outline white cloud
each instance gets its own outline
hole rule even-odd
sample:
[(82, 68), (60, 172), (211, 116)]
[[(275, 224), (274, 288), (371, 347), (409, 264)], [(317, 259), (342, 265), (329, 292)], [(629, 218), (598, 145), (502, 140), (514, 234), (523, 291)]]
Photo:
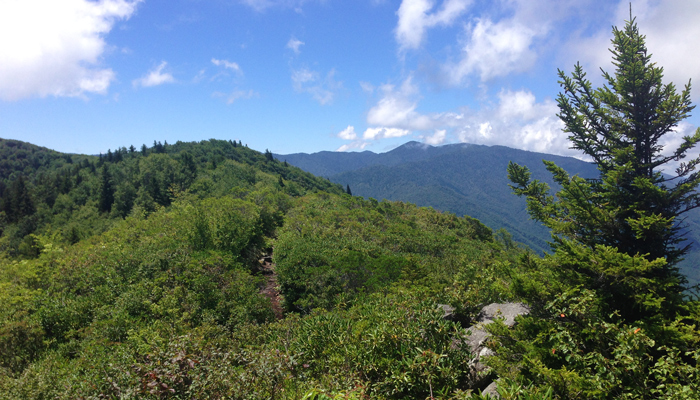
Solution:
[(133, 81), (132, 83), (134, 87), (142, 86), (143, 87), (149, 87), (156, 86), (167, 83), (171, 83), (175, 81), (174, 77), (169, 73), (163, 71), (167, 66), (167, 61), (162, 61), (159, 65), (151, 70), (144, 76), (140, 78)]
[[(695, 84), (700, 81), (700, 55), (694, 40), (690, 39), (700, 37), (700, 2), (695, 1), (677, 0), (654, 1), (650, 0), (637, 0), (632, 5), (632, 11), (641, 33), (646, 36), (646, 44), (653, 61), (664, 68), (664, 83), (673, 82), (681, 89), (691, 78)], [(610, 53), (612, 33), (611, 26), (616, 26), (621, 29), (629, 18), (629, 1), (620, 0), (605, 17), (604, 22), (593, 31), (578, 32), (561, 46), (561, 52), (565, 55), (566, 71), (570, 71), (574, 63), (580, 62), (589, 74), (588, 78), (597, 86), (603, 83), (600, 77), (599, 67), (610, 73), (614, 72)], [(700, 97), (700, 85), (694, 85), (692, 95), (696, 103)]]
[(450, 125), (451, 121), (457, 120), (460, 118), (458, 114), (445, 113), (426, 115), (420, 113), (416, 111), (418, 105), (419, 95), (419, 91), (417, 86), (413, 84), (412, 80), (409, 76), (398, 89), (391, 85), (384, 85), (380, 88), (383, 93), (383, 95), (376, 105), (369, 110), (367, 116), (367, 121), (370, 125), (395, 127), (408, 130), (431, 130), (446, 125)]
[(229, 60), (221, 60), (213, 58), (212, 57), (211, 61), (214, 65), (219, 66), (223, 66), (224, 68), (229, 69), (235, 72), (239, 75), (243, 73), (242, 69), (240, 67), (237, 63), (228, 61)]
[(562, 132), (563, 124), (556, 116), (558, 108), (554, 100), (548, 99), (538, 103), (532, 93), (524, 90), (518, 91), (503, 90), (499, 93), (497, 106), (490, 108), (486, 107), (477, 112), (464, 111), (465, 117), (463, 123), (457, 130), (457, 137), (462, 142), (492, 145), (500, 145), (533, 151), (570, 156), (581, 156), (579, 152), (569, 149), (570, 144), (566, 134)]
[(359, 141), (355, 141), (341, 146), (335, 151), (340, 152), (344, 152), (349, 151), (355, 149), (359, 149), (361, 150), (366, 148), (366, 146), (370, 144), (369, 142)]
[[(495, 104), (482, 106), (478, 111), (464, 107), (456, 111), (425, 114), (418, 113), (417, 88), (408, 80), (398, 90), (387, 84), (382, 89), (386, 94), (368, 114), (368, 123), (372, 126), (365, 131), (362, 138), (366, 140), (375, 140), (407, 136), (412, 132), (424, 132), (419, 137), (428, 145), (439, 145), (451, 140), (470, 143), (492, 145), (501, 145), (533, 151), (572, 156), (581, 156), (578, 152), (571, 150), (566, 134), (562, 132), (563, 124), (556, 116), (558, 108), (555, 102), (549, 98), (538, 103), (533, 93), (526, 90), (515, 91), (503, 90), (499, 93)], [(414, 97), (407, 101), (409, 93)]]
[(288, 48), (292, 50), (295, 54), (299, 54), (300, 52), (300, 47), (305, 44), (305, 43), (299, 40), (294, 37), (291, 37), (286, 46)]
[(348, 126), (348, 127), (339, 133), (338, 133), (337, 137), (338, 137), (344, 140), (356, 140), (357, 138), (357, 134), (353, 126)]
[(411, 131), (397, 128), (381, 127), (375, 128), (367, 128), (363, 134), (363, 139), (370, 140), (374, 140), (386, 138), (396, 138), (405, 136), (411, 133), (409, 132)]
[(444, 129), (440, 130), (436, 130), (434, 134), (430, 136), (425, 137), (424, 139), (424, 143), (426, 144), (435, 146), (443, 144), (445, 142), (446, 138), (447, 131)]
[(400, 50), (414, 49), (418, 48), (422, 44), (425, 33), (427, 29), (440, 25), (447, 26), (451, 25), (457, 18), (465, 12), (472, 1), (470, 0), (444, 0), (440, 9), (431, 14), (429, 12), (434, 8), (434, 2), (431, 0), (403, 0), (397, 12), (398, 18), (398, 22), (395, 31), (395, 37), (400, 46)]
[(448, 73), (450, 84), (460, 84), (468, 75), (477, 74), (482, 82), (496, 77), (505, 76), (512, 73), (525, 71), (531, 67), (536, 59), (536, 55), (532, 48), (533, 40), (541, 33), (513, 20), (504, 20), (494, 23), (486, 18), (477, 21), (475, 25), (468, 28), (469, 34), (469, 39), (463, 48), (463, 57), (457, 64), (448, 64), (446, 68)]
[(336, 81), (334, 77), (336, 70), (332, 69), (322, 78), (318, 72), (310, 70), (306, 68), (297, 69), (292, 71), (292, 83), (295, 90), (301, 93), (309, 93), (317, 101), (322, 105), (330, 104), (334, 99), (336, 91), (342, 88), (342, 82)]
[[(700, 100), (700, 54), (696, 41), (700, 36), (700, 2), (679, 0), (655, 1), (643, 0), (633, 5), (633, 13), (638, 15), (638, 23), (641, 33), (645, 35), (647, 39), (646, 43), (649, 51), (652, 55), (652, 61), (663, 67), (665, 76), (664, 83), (672, 81), (681, 89), (691, 78), (695, 84), (693, 91), (693, 97), (696, 102)], [(624, 14), (625, 6), (628, 18), (629, 8), (627, 3), (620, 5), (618, 15)]]
[(83, 0), (5, 0), (0, 3), (0, 99), (10, 101), (37, 96), (83, 96), (87, 93), (105, 94), (115, 77), (114, 71), (100, 64), (106, 46), (104, 36), (109, 33), (117, 20), (127, 19), (133, 15), (140, 0), (103, 0), (98, 2)]

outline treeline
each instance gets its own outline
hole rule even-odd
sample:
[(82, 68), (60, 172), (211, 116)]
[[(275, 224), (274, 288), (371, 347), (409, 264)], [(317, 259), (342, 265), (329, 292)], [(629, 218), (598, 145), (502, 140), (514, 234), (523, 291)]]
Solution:
[(160, 207), (167, 207), (180, 193), (188, 192), (203, 197), (226, 195), (234, 187), (242, 193), (254, 191), (259, 180), (268, 180), (274, 175), (276, 184), (292, 195), (300, 195), (309, 190), (325, 190), (340, 193), (339, 187), (288, 165), (273, 160), (234, 141), (212, 140), (195, 144), (179, 142), (173, 145), (156, 142), (150, 148), (144, 145), (137, 151), (133, 145), (95, 156), (62, 154), (17, 141), (0, 139), (0, 235), (0, 249), (13, 256), (34, 257), (39, 251), (30, 234), (57, 230), (67, 244), (107, 230), (111, 222), (124, 218), (134, 211), (149, 213)]

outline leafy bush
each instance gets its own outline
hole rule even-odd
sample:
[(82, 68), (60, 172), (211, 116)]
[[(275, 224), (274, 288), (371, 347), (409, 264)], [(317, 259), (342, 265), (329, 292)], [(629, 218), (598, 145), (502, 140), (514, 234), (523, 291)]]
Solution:
[(312, 378), (319, 379), (330, 376), (336, 377), (337, 389), (345, 389), (355, 381), (362, 381), (367, 383), (367, 395), (372, 398), (424, 398), (432, 394), (444, 396), (456, 389), (467, 387), (470, 355), (464, 347), (453, 345), (453, 340), (460, 335), (459, 326), (443, 319), (443, 311), (434, 302), (420, 300), (420, 294), (414, 295), (400, 293), (393, 295), (373, 295), (345, 311), (315, 313), (302, 319), (295, 339), (291, 347)]

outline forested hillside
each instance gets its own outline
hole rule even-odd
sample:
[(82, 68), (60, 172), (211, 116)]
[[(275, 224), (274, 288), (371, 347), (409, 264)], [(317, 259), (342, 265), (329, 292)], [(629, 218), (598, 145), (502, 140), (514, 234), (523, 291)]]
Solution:
[[(508, 185), (506, 170), (509, 160), (533, 166), (533, 176), (553, 185), (553, 181), (541, 163), (542, 158), (555, 160), (572, 173), (591, 178), (596, 176), (598, 172), (594, 165), (571, 158), (536, 153), (499, 146), (455, 144), (436, 147), (410, 142), (386, 153), (327, 153), (279, 155), (277, 159), (284, 160), (316, 175), (326, 176), (332, 181), (344, 186), (349, 185), (353, 194), (369, 198), (403, 201), (476, 218), (495, 230), (505, 228), (513, 235), (514, 239), (541, 253), (548, 251), (549, 231), (540, 224), (528, 218), (524, 202), (513, 196)], [(327, 175), (323, 171), (335, 172)]]
[[(0, 330), (0, 398), (297, 398), (334, 393), (357, 397), (387, 398), (426, 397), (433, 388), (446, 396), (463, 396), (471, 386), (468, 350), (451, 346), (484, 303), (517, 298), (510, 285), (530, 256), (513, 247), (507, 235), (495, 240), (490, 230), (477, 221), (403, 203), (377, 202), (348, 196), (336, 185), (232, 142), (218, 141), (144, 147), (139, 151), (118, 150), (99, 157), (65, 155), (24, 143), (2, 140), (5, 160), (23, 160), (6, 164), (0, 290), (3, 307)], [(280, 300), (261, 294), (267, 281), (258, 259), (273, 249), (285, 318), (275, 318), (272, 302)], [(458, 304), (455, 321), (444, 320), (439, 303)]]
[[(0, 262), (0, 300), (0, 398), (237, 398), (244, 399), (413, 398), (478, 399), (479, 388), (468, 348), (460, 344), (483, 304), (521, 300), (531, 305), (534, 315), (512, 332), (500, 332), (502, 325), (494, 324), (500, 350), (491, 360), (505, 398), (607, 398), (643, 376), (649, 382), (645, 393), (660, 393), (652, 387), (673, 377), (666, 389), (671, 395), (697, 389), (696, 355), (687, 344), (697, 343), (695, 307), (666, 340), (656, 325), (609, 321), (605, 316), (612, 309), (592, 292), (578, 288), (580, 277), (515, 246), (507, 232), (494, 233), (477, 220), (397, 202), (366, 200), (344, 194), (343, 188), (230, 141), (214, 141), (145, 147), (138, 151), (118, 150), (99, 157), (61, 154), (20, 142), (3, 140), (4, 167), (2, 258)], [(272, 250), (280, 298), (264, 295), (270, 280), (258, 259)], [(534, 362), (521, 376), (510, 365), (524, 353)], [(456, 308), (447, 320), (441, 303)], [(279, 301), (284, 313), (276, 316), (273, 303)], [(650, 359), (646, 348), (660, 349)]]
[[(0, 266), (0, 399), (488, 399), (482, 388), (505, 399), (700, 399), (700, 302), (677, 266), (687, 252), (677, 220), (700, 206), (698, 158), (687, 160), (669, 178), (658, 167), (681, 160), (700, 142), (700, 129), (685, 138), (670, 156), (661, 154), (660, 140), (691, 112), (689, 85), (679, 92), (661, 82), (662, 70), (651, 62), (633, 18), (622, 30), (614, 28), (615, 75), (603, 75), (610, 85), (594, 90), (578, 64), (570, 76), (561, 71), (560, 116), (574, 146), (593, 159), (600, 173), (594, 180), (569, 174), (564, 166), (548, 160), (544, 165), (556, 187), (533, 177), (533, 167), (508, 160), (507, 172), (511, 190), (526, 201), (528, 215), (552, 230), (552, 252), (542, 257), (517, 245), (506, 230), (493, 231), (478, 220), (411, 204), (354, 197), (337, 185), (232, 141), (217, 140), (123, 148), (96, 157), (62, 154), (15, 141), (2, 140)], [(503, 318), (507, 309), (520, 310), (515, 317)]]
[[(495, 231), (504, 228), (512, 235), (514, 240), (541, 254), (552, 250), (548, 244), (551, 240), (550, 230), (537, 221), (530, 219), (526, 211), (525, 202), (512, 194), (507, 177), (506, 169), (510, 161), (530, 166), (533, 177), (547, 183), (554, 188), (558, 187), (543, 165), (541, 160), (552, 160), (571, 174), (587, 178), (595, 178), (600, 174), (595, 165), (574, 158), (531, 152), (500, 146), (489, 146), (466, 144), (454, 144), (435, 147), (415, 142), (409, 142), (389, 152), (377, 154), (370, 152), (352, 153), (324, 152), (308, 154), (275, 155), (280, 160), (284, 160), (309, 172), (326, 177), (344, 187), (349, 185), (353, 194), (367, 198), (384, 199), (409, 202), (422, 206), (476, 218)], [(687, 226), (686, 234), (691, 250), (679, 267), (692, 284), (700, 283), (700, 228), (700, 212), (692, 210), (682, 222)]]

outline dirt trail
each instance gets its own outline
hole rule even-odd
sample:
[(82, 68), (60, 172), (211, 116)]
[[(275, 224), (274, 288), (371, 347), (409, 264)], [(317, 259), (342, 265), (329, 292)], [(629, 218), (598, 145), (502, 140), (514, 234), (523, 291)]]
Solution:
[(271, 301), (272, 309), (276, 318), (281, 319), (284, 317), (281, 305), (280, 292), (279, 294), (277, 279), (277, 275), (275, 271), (275, 266), (272, 262), (272, 253), (271, 251), (259, 260), (261, 271), (266, 278), (265, 284), (261, 290), (260, 293), (267, 297)]

